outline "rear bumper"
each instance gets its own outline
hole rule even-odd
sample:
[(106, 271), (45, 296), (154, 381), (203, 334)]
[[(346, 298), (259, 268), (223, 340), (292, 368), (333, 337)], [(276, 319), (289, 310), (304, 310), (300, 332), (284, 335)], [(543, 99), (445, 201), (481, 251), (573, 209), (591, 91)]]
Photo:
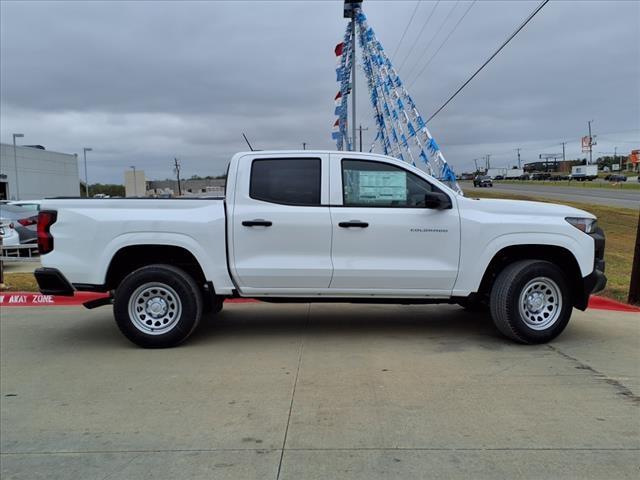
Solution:
[(71, 284), (61, 272), (54, 268), (49, 268), (43, 267), (35, 270), (34, 274), (40, 290), (43, 294), (52, 295), (69, 296), (73, 296), (74, 292), (74, 288)]

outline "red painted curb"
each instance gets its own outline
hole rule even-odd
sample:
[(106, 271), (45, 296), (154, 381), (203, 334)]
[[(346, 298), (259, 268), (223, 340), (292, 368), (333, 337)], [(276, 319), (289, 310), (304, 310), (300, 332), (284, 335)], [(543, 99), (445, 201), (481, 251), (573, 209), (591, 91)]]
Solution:
[(7, 291), (5, 292), (0, 292), (0, 306), (7, 307), (32, 307), (55, 306), (78, 306), (88, 301), (106, 297), (108, 295), (104, 293), (84, 292), (75, 292), (73, 297), (62, 296), (46, 295), (38, 293), (28, 292), (13, 292)]
[(640, 307), (638, 307), (613, 300), (604, 297), (592, 295), (589, 300), (588, 307), (595, 309), (616, 311), (629, 312), (635, 312), (640, 313)]
[[(4, 292), (0, 292), (0, 306), (13, 307), (32, 307), (55, 306), (79, 306), (88, 301), (108, 297), (107, 293), (83, 292), (75, 292), (73, 297), (48, 295), (30, 292), (13, 292), (8, 291)], [(254, 303), (259, 301), (251, 298), (235, 298), (224, 301), (232, 303)]]
[[(25, 292), (0, 292), (0, 306), (13, 307), (27, 307), (58, 306), (78, 306), (88, 301), (106, 297), (107, 293), (80, 292), (76, 292), (73, 297), (45, 295), (39, 293)], [(589, 308), (604, 310), (628, 312), (640, 313), (640, 307), (633, 306), (602, 297), (598, 296), (591, 296), (589, 302)], [(234, 298), (225, 300), (225, 303), (256, 303), (260, 301), (252, 298)]]

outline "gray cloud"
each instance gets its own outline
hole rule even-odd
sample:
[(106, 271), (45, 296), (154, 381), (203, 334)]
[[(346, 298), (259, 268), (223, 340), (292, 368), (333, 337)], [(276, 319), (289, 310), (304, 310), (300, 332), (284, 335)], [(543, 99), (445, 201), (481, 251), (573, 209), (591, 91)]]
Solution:
[[(12, 132), (25, 132), (25, 143), (41, 143), (54, 150), (76, 152), (90, 145), (90, 181), (122, 181), (122, 171), (133, 163), (151, 178), (170, 176), (173, 156), (181, 158), (187, 175), (221, 173), (234, 151), (247, 149), (239, 133), (246, 131), (257, 148), (300, 148), (303, 141), (316, 148), (332, 148), (333, 96), (336, 91), (334, 45), (341, 39), (346, 24), (341, 15), (342, 2), (0, 2), (0, 137), (9, 142)], [(578, 139), (585, 133), (586, 120), (594, 119), (595, 132), (601, 134), (599, 151), (628, 150), (640, 141), (640, 43), (636, 38), (640, 4), (636, 2), (551, 2), (491, 64), (429, 125), (455, 170), (470, 169), (473, 158), (492, 152), (494, 164), (511, 164), (520, 145), (530, 161), (546, 146), (557, 149), (566, 140), (569, 158), (580, 155)], [(423, 114), (428, 117), (533, 9), (537, 2), (478, 2), (420, 78), (403, 78)], [(370, 23), (389, 52), (395, 49), (415, 2), (364, 2)], [(426, 52), (425, 48), (454, 4), (442, 1), (400, 75), (420, 71), (470, 2), (461, 2)], [(423, 1), (394, 61), (400, 64), (435, 2)], [(358, 110), (363, 126), (374, 126), (364, 84), (359, 82)], [(375, 134), (372, 128), (364, 135), (367, 146)]]

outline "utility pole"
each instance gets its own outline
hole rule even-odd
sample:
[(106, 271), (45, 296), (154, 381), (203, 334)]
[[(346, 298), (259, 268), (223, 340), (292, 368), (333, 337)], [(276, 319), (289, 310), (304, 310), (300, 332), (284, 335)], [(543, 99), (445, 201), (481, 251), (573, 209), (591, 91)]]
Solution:
[(490, 160), (491, 154), (487, 154), (486, 157), (486, 170), (488, 171), (490, 168)]
[(362, 134), (363, 130), (367, 132), (368, 128), (369, 127), (363, 128), (361, 124), (358, 129), (359, 131), (359, 151), (362, 152)]
[(478, 166), (477, 159), (475, 159), (473, 160), (475, 165), (476, 173), (479, 172)]
[(566, 142), (562, 142), (562, 159), (564, 163), (565, 160), (565, 148)]
[(178, 196), (181, 196), (181, 191), (180, 172), (180, 166), (179, 162), (177, 158), (174, 158), (174, 173), (175, 171), (177, 177), (178, 191)]
[(517, 148), (516, 151), (517, 149), (518, 165), (519, 170), (521, 167), (521, 159), (520, 152), (521, 148)]
[(83, 149), (85, 177), (85, 194), (88, 199), (89, 197), (89, 188), (88, 179), (87, 166), (86, 153), (92, 151), (92, 148), (88, 147), (83, 148)]
[(592, 154), (593, 140), (591, 126), (592, 120), (589, 120), (588, 123), (589, 144), (589, 164), (592, 164)]

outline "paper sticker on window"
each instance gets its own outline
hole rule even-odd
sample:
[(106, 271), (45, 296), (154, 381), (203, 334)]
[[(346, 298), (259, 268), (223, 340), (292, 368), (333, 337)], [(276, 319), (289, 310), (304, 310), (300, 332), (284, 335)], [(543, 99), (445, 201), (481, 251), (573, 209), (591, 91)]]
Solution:
[(359, 171), (359, 199), (373, 202), (380, 201), (406, 201), (407, 197), (406, 182), (406, 172), (398, 171)]

